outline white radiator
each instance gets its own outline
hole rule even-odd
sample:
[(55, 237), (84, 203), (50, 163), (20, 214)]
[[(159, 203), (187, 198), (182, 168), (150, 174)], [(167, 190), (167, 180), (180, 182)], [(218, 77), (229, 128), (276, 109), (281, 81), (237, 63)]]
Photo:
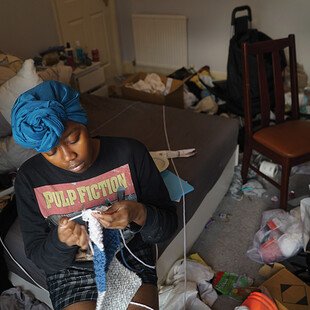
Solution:
[(177, 15), (158, 15), (132, 14), (132, 20), (134, 41), (135, 53), (135, 59), (136, 65), (153, 67), (177, 69), (184, 66), (188, 67), (187, 44), (187, 19), (185, 16)]

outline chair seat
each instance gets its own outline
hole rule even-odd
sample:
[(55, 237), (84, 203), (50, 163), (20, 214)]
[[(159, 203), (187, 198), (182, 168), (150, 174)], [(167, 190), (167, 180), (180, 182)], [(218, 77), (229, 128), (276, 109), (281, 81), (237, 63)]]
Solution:
[(254, 140), (282, 156), (287, 157), (298, 157), (306, 154), (310, 154), (310, 121), (304, 120), (292, 120), (272, 126), (264, 128), (256, 132), (255, 132), (253, 136)]

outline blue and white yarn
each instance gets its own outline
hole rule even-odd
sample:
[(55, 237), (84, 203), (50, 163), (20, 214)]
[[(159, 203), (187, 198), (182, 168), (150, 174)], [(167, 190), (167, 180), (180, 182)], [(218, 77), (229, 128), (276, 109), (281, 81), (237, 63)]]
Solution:
[(94, 256), (94, 266), (98, 295), (96, 306), (96, 310), (102, 309), (103, 301), (105, 296), (106, 288), (106, 273), (118, 247), (120, 242), (117, 230), (105, 230), (103, 236), (103, 229), (100, 224), (98, 220), (92, 215), (93, 210), (89, 209), (82, 212), (82, 219), (86, 222), (88, 222), (90, 239), (93, 244)]

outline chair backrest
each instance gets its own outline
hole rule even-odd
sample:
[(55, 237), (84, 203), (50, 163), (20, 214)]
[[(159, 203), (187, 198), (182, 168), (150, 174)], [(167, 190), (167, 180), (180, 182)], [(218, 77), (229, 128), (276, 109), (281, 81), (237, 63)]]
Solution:
[[(287, 47), (289, 51), (290, 82), (292, 106), (291, 109), (291, 118), (295, 119), (299, 118), (298, 88), (297, 77), (297, 68), (295, 44), (295, 37), (291, 34), (287, 38), (251, 43), (244, 43), (242, 47), (243, 49), (243, 88), (245, 127), (246, 133), (251, 135), (253, 132), (252, 123), (251, 82), (251, 77), (254, 73), (258, 75), (260, 99), (260, 106), (261, 116), (259, 128), (267, 127), (270, 123), (270, 111), (273, 110), (275, 117), (275, 123), (282, 123), (285, 119), (284, 80), (281, 63), (281, 53)], [(270, 80), (267, 76), (266, 67), (266, 58), (271, 60), (272, 65), (273, 85), (270, 85)]]

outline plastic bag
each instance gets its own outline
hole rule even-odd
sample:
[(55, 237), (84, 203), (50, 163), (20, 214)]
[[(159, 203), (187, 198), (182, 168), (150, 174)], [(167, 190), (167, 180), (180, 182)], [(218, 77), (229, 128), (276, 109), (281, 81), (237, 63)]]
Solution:
[(247, 252), (247, 256), (251, 259), (259, 263), (264, 263), (269, 264), (282, 261), (295, 255), (303, 246), (302, 231), (302, 227), (300, 217), (300, 207), (294, 209), (289, 213), (281, 209), (271, 210), (263, 212), (261, 227), (255, 234), (252, 246)]
[[(198, 283), (205, 280), (207, 281), (211, 280), (214, 276), (214, 272), (210, 266), (206, 266), (193, 260), (187, 259), (186, 262), (186, 271), (187, 281), (195, 282)], [(168, 273), (166, 279), (166, 285), (174, 285), (177, 283), (184, 281), (184, 274), (185, 268), (184, 259), (180, 259), (175, 262)]]
[(195, 259), (186, 259), (186, 276), (187, 280), (186, 289), (186, 301), (185, 298), (185, 289), (184, 278), (185, 268), (184, 259), (177, 260), (168, 272), (164, 285), (160, 287), (159, 294), (159, 309), (171, 310), (184, 308), (184, 301), (185, 303), (185, 309), (192, 310), (210, 310), (210, 306), (214, 303), (217, 298), (217, 294), (210, 283), (208, 283), (214, 276), (214, 272), (211, 267), (202, 262), (198, 262), (199, 255), (194, 254), (190, 255)]
[(300, 205), (301, 219), (302, 223), (303, 241), (303, 247), (305, 252), (309, 252), (310, 250), (310, 241), (309, 243), (310, 237), (310, 196), (309, 198), (305, 198), (301, 200)]
[(184, 309), (184, 301), (185, 303), (185, 309), (192, 310), (192, 309), (203, 310), (209, 310), (211, 309), (198, 298), (197, 283), (188, 281), (186, 287), (186, 300), (184, 300), (185, 289), (184, 282), (179, 282), (173, 285), (165, 286), (161, 287), (159, 291), (159, 310), (167, 310)]

